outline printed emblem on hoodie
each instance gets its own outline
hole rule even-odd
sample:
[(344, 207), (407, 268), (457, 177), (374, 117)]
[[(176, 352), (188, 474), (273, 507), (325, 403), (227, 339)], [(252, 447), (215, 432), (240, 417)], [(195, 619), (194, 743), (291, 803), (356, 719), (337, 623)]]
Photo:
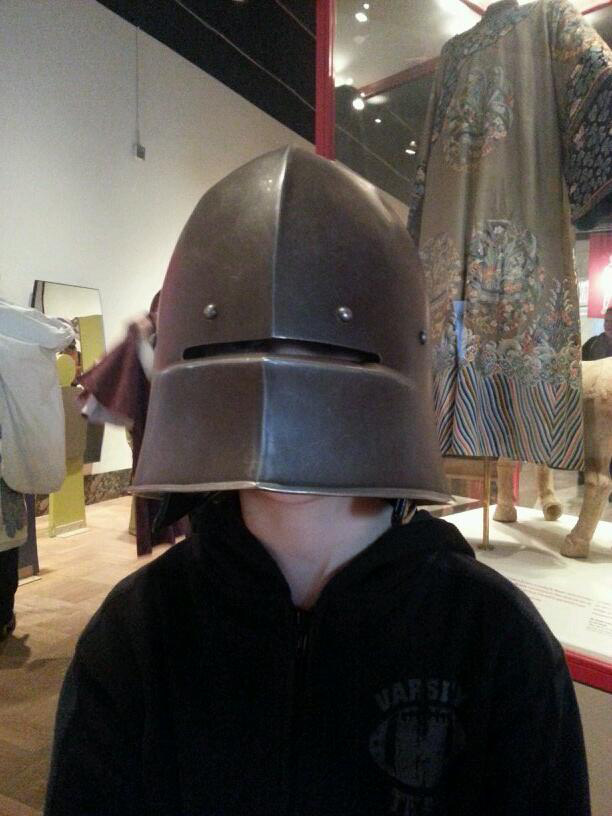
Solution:
[(446, 798), (444, 794), (446, 774), (451, 758), (459, 752), (465, 743), (465, 737), (456, 717), (456, 709), (463, 697), (456, 681), (434, 678), (427, 679), (414, 678), (404, 681), (398, 681), (375, 694), (377, 707), (384, 715), (370, 737), (370, 753), (375, 763), (398, 783), (393, 787), (389, 813), (399, 816), (418, 816), (441, 815), (440, 805)]

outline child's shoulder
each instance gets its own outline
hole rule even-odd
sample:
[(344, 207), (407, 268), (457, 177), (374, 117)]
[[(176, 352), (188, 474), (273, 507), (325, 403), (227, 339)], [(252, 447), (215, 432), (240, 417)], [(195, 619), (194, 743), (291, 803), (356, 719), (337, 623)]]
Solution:
[(538, 610), (522, 589), (499, 572), (478, 560), (474, 551), (454, 524), (425, 514), (421, 521), (422, 535), (434, 541), (438, 550), (433, 567), (433, 581), (448, 604), (465, 612), (486, 617), (503, 625), (504, 629), (514, 626), (518, 630), (537, 631), (543, 640), (552, 645), (556, 652), (557, 644)]
[(150, 616), (152, 608), (167, 603), (170, 595), (184, 592), (193, 557), (191, 539), (186, 539), (170, 548), (154, 560), (137, 569), (117, 583), (110, 591), (84, 631), (81, 639), (87, 639), (93, 636), (102, 628), (132, 628), (138, 620)]

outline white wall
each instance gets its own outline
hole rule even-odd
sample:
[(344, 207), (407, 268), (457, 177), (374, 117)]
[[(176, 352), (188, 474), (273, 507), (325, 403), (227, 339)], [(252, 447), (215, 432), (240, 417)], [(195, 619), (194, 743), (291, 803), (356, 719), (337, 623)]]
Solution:
[[(92, 0), (1, 0), (0, 7), (0, 295), (20, 305), (28, 304), (34, 278), (100, 288), (107, 345), (121, 340), (127, 321), (145, 310), (162, 281), (166, 266), (182, 225), (205, 190), (237, 166), (266, 151), (290, 143), (311, 145), (213, 78), (145, 34), (139, 33), (141, 76), (141, 140), (146, 148), (146, 162), (133, 158), (135, 127), (135, 28)], [(93, 472), (130, 467), (131, 459), (122, 431), (107, 428), (102, 460)]]

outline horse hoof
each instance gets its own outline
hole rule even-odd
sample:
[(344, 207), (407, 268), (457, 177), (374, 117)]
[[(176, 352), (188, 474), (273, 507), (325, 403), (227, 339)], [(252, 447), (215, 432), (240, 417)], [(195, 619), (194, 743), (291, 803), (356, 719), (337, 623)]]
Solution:
[(561, 503), (556, 500), (551, 500), (553, 501), (544, 502), (542, 506), (543, 513), (545, 520), (550, 521), (556, 521), (562, 514), (562, 507)]
[(560, 551), (562, 555), (572, 558), (587, 558), (589, 553), (589, 542), (583, 539), (575, 538), (570, 532), (566, 537)]
[(517, 516), (516, 508), (512, 505), (507, 505), (497, 504), (494, 513), (493, 520), (508, 523), (516, 522)]

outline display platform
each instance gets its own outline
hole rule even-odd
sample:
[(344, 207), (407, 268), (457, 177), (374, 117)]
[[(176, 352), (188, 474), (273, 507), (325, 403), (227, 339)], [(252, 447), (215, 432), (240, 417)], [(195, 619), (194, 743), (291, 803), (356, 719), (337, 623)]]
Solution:
[(493, 550), (479, 550), (478, 545), (482, 540), (483, 518), (482, 508), (455, 514), (451, 520), (475, 549), (478, 560), (495, 569), (523, 590), (535, 605), (554, 634), (564, 647), (573, 679), (612, 693), (612, 522), (599, 522), (588, 559), (569, 559), (560, 554), (559, 549), (566, 535), (575, 526), (576, 516), (564, 515), (554, 522), (545, 521), (539, 509), (517, 507), (517, 522), (509, 524), (493, 521), (494, 506), (490, 508), (490, 540)]

